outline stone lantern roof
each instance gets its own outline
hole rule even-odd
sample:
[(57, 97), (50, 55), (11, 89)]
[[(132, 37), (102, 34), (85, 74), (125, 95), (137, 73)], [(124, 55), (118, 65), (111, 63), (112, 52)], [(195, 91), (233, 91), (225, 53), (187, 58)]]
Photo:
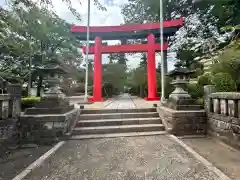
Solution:
[(194, 70), (190, 70), (186, 68), (178, 67), (168, 73), (167, 75), (171, 77), (178, 76), (179, 75), (183, 75), (187, 76), (192, 74), (196, 72)]
[(55, 73), (64, 74), (68, 73), (64, 68), (58, 65), (50, 64), (45, 66), (39, 67), (35, 70), (47, 73)]

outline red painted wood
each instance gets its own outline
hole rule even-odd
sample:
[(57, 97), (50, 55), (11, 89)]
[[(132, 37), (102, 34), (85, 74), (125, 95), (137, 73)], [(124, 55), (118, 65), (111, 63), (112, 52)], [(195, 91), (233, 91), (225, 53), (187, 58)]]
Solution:
[[(102, 54), (115, 53), (121, 53), (119, 52), (128, 53), (147, 52), (149, 48), (149, 45), (147, 44), (124, 44), (126, 45), (121, 45), (105, 46), (101, 46), (101, 52)], [(155, 49), (155, 51), (161, 51), (160, 45), (161, 44), (157, 43), (153, 45), (153, 49)], [(95, 46), (90, 46), (89, 49), (89, 54), (94, 54), (95, 52)], [(166, 42), (165, 41), (163, 50), (167, 50), (168, 48), (168, 43)], [(82, 47), (84, 55), (86, 52), (86, 47)]]
[[(141, 24), (130, 24), (115, 26), (91, 26), (90, 28), (90, 32), (125, 32), (138, 31), (145, 30), (158, 29), (160, 28), (160, 24), (158, 21), (157, 23)], [(183, 18), (178, 18), (180, 19), (166, 21), (165, 20), (163, 24), (164, 28), (173, 27), (179, 27), (183, 26)], [(71, 25), (70, 28), (71, 28), (71, 32), (85, 32), (87, 31), (87, 27), (85, 26), (79, 26)]]
[(147, 60), (147, 65), (148, 83), (148, 99), (156, 99), (157, 97), (156, 75), (156, 71), (155, 54), (155, 48), (157, 47), (154, 47), (155, 43), (155, 38), (153, 34), (151, 34), (146, 38), (148, 39), (148, 43)]
[(102, 96), (102, 60), (101, 43), (102, 41), (100, 37), (96, 37), (95, 40), (95, 44), (94, 49), (95, 47), (94, 62), (94, 79), (93, 94), (93, 98), (95, 102), (99, 102), (103, 101)]

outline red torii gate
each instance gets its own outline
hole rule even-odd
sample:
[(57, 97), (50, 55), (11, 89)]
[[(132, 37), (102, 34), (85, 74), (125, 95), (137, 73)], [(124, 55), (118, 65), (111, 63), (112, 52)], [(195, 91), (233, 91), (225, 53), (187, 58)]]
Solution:
[[(95, 46), (89, 46), (89, 54), (94, 54), (94, 76), (93, 97), (89, 101), (102, 101), (102, 63), (101, 59), (102, 54), (114, 53), (147, 52), (147, 63), (148, 85), (148, 97), (144, 98), (147, 100), (158, 100), (161, 98), (157, 97), (156, 68), (155, 57), (155, 52), (161, 51), (159, 43), (155, 43), (155, 37), (159, 37), (160, 29), (160, 23), (152, 23), (150, 24), (124, 25), (118, 26), (98, 26), (90, 27), (90, 40), (95, 39)], [(102, 40), (133, 39), (142, 39), (147, 37), (148, 44), (127, 44), (108, 46), (102, 45)], [(183, 19), (181, 18), (176, 20), (166, 21), (163, 23), (164, 29), (164, 36), (165, 38), (174, 34), (183, 24)], [(87, 27), (85, 26), (71, 26), (71, 32), (75, 34), (79, 40), (85, 40)], [(168, 45), (166, 39), (162, 50), (167, 51)], [(86, 47), (82, 47), (85, 54), (86, 52)]]

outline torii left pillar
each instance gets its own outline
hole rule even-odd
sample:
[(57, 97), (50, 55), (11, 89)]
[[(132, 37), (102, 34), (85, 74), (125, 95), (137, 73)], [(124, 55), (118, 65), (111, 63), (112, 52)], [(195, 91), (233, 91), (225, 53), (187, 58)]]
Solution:
[(92, 101), (96, 102), (100, 102), (103, 101), (102, 94), (102, 53), (101, 51), (102, 41), (100, 37), (96, 37), (95, 40), (95, 45), (94, 62), (94, 78), (93, 93), (93, 97)]
[(160, 97), (157, 97), (157, 88), (156, 75), (156, 71), (155, 54), (155, 47), (154, 49), (155, 42), (155, 38), (153, 34), (149, 34), (147, 38), (148, 42), (147, 60), (147, 67), (148, 85), (148, 97), (145, 98), (145, 100), (150, 101), (155, 101), (160, 100)]

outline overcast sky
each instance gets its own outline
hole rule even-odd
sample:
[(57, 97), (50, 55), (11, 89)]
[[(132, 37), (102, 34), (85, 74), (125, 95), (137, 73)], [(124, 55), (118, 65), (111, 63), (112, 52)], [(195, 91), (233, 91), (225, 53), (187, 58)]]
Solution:
[[(119, 25), (122, 23), (124, 23), (122, 14), (121, 13), (121, 7), (123, 4), (128, 2), (128, 0), (99, 0), (107, 9), (107, 11), (102, 11), (97, 9), (97, 7), (93, 5), (93, 0), (91, 0), (91, 10), (90, 17), (91, 15), (90, 25), (95, 26), (100, 26)], [(64, 4), (59, 0), (52, 0), (53, 2), (53, 10), (62, 18), (66, 20), (70, 23), (76, 24), (79, 25), (87, 25), (87, 0), (83, 0), (81, 6), (78, 2), (78, 0), (71, 0), (72, 2), (73, 7), (77, 9), (77, 11), (81, 14), (82, 18), (82, 21), (78, 21), (74, 16), (68, 9), (65, 4)], [(136, 54), (132, 56), (126, 56), (129, 61), (128, 62), (128, 67), (133, 68), (137, 67), (140, 61), (140, 54), (136, 53), (138, 54)], [(174, 55), (170, 54), (168, 55), (170, 55), (169, 60), (170, 60), (169, 65), (169, 69), (172, 69), (172, 64), (171, 59), (172, 59)], [(108, 55), (103, 55), (103, 63), (109, 62), (108, 61)], [(107, 43), (111, 44), (115, 44), (119, 41), (110, 41)], [(161, 59), (160, 58), (157, 54), (156, 59), (156, 64), (157, 66), (157, 62)], [(0, 5), (2, 5), (5, 0), (0, 0)]]

